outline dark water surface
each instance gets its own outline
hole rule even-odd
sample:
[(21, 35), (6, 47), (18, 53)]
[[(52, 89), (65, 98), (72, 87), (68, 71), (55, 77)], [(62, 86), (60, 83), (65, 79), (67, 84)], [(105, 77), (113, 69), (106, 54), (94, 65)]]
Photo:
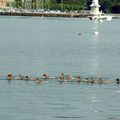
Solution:
[[(5, 75), (9, 73), (18, 74), (22, 74), (36, 76), (40, 76), (44, 73), (47, 73), (51, 76), (57, 76), (62, 72), (66, 74), (78, 75), (87, 76), (92, 76), (105, 77), (114, 80), (115, 78), (120, 77), (120, 64), (119, 66), (120, 58), (120, 20), (105, 21), (102, 23), (95, 21), (91, 21), (86, 19), (66, 18), (51, 18), (29, 17), (4, 17), (0, 16), (0, 75)], [(39, 84), (39, 85), (32, 81), (14, 81), (0, 80), (0, 120), (68, 120), (76, 119), (87, 120), (120, 120), (120, 106), (119, 102), (120, 98), (120, 86), (114, 83), (110, 84), (106, 84), (100, 85), (94, 84), (94, 85), (83, 83), (65, 83), (61, 84), (54, 80), (49, 80), (47, 84)], [(99, 34), (97, 36), (93, 33), (98, 30)]]

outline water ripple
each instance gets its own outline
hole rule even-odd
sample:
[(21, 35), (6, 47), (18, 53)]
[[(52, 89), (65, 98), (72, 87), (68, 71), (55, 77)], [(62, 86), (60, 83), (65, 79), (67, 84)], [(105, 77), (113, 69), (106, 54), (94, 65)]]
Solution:
[(75, 118), (73, 119), (78, 118), (85, 118), (87, 117), (77, 116), (55, 116), (55, 118)]

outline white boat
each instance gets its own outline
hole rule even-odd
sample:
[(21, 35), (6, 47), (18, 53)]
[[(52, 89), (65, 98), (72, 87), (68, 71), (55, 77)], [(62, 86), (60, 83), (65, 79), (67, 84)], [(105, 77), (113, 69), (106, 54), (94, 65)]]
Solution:
[(92, 20), (106, 20), (111, 21), (113, 16), (105, 15), (106, 14), (101, 14), (99, 15), (89, 16), (89, 19)]

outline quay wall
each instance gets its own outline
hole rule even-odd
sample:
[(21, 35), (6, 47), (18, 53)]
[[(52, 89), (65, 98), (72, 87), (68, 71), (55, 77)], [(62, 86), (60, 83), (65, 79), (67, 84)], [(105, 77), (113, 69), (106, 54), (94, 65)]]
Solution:
[(22, 13), (12, 12), (14, 13), (10, 12), (3, 12), (5, 13), (0, 13), (0, 15), (7, 16), (36, 16), (43, 17), (41, 16), (46, 17), (75, 17), (78, 18), (76, 17), (81, 18), (88, 17), (88, 14), (84, 13)]

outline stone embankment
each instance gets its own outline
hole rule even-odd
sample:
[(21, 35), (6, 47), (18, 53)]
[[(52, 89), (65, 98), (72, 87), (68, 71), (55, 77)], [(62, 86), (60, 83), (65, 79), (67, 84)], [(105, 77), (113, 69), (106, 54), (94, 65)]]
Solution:
[(88, 14), (86, 13), (48, 13), (50, 12), (46, 13), (32, 13), (34, 12), (28, 13), (24, 13), (12, 12), (14, 13), (10, 12), (3, 12), (5, 13), (0, 13), (0, 15), (9, 16), (33, 16), (46, 17), (70, 17), (83, 18), (88, 16)]

